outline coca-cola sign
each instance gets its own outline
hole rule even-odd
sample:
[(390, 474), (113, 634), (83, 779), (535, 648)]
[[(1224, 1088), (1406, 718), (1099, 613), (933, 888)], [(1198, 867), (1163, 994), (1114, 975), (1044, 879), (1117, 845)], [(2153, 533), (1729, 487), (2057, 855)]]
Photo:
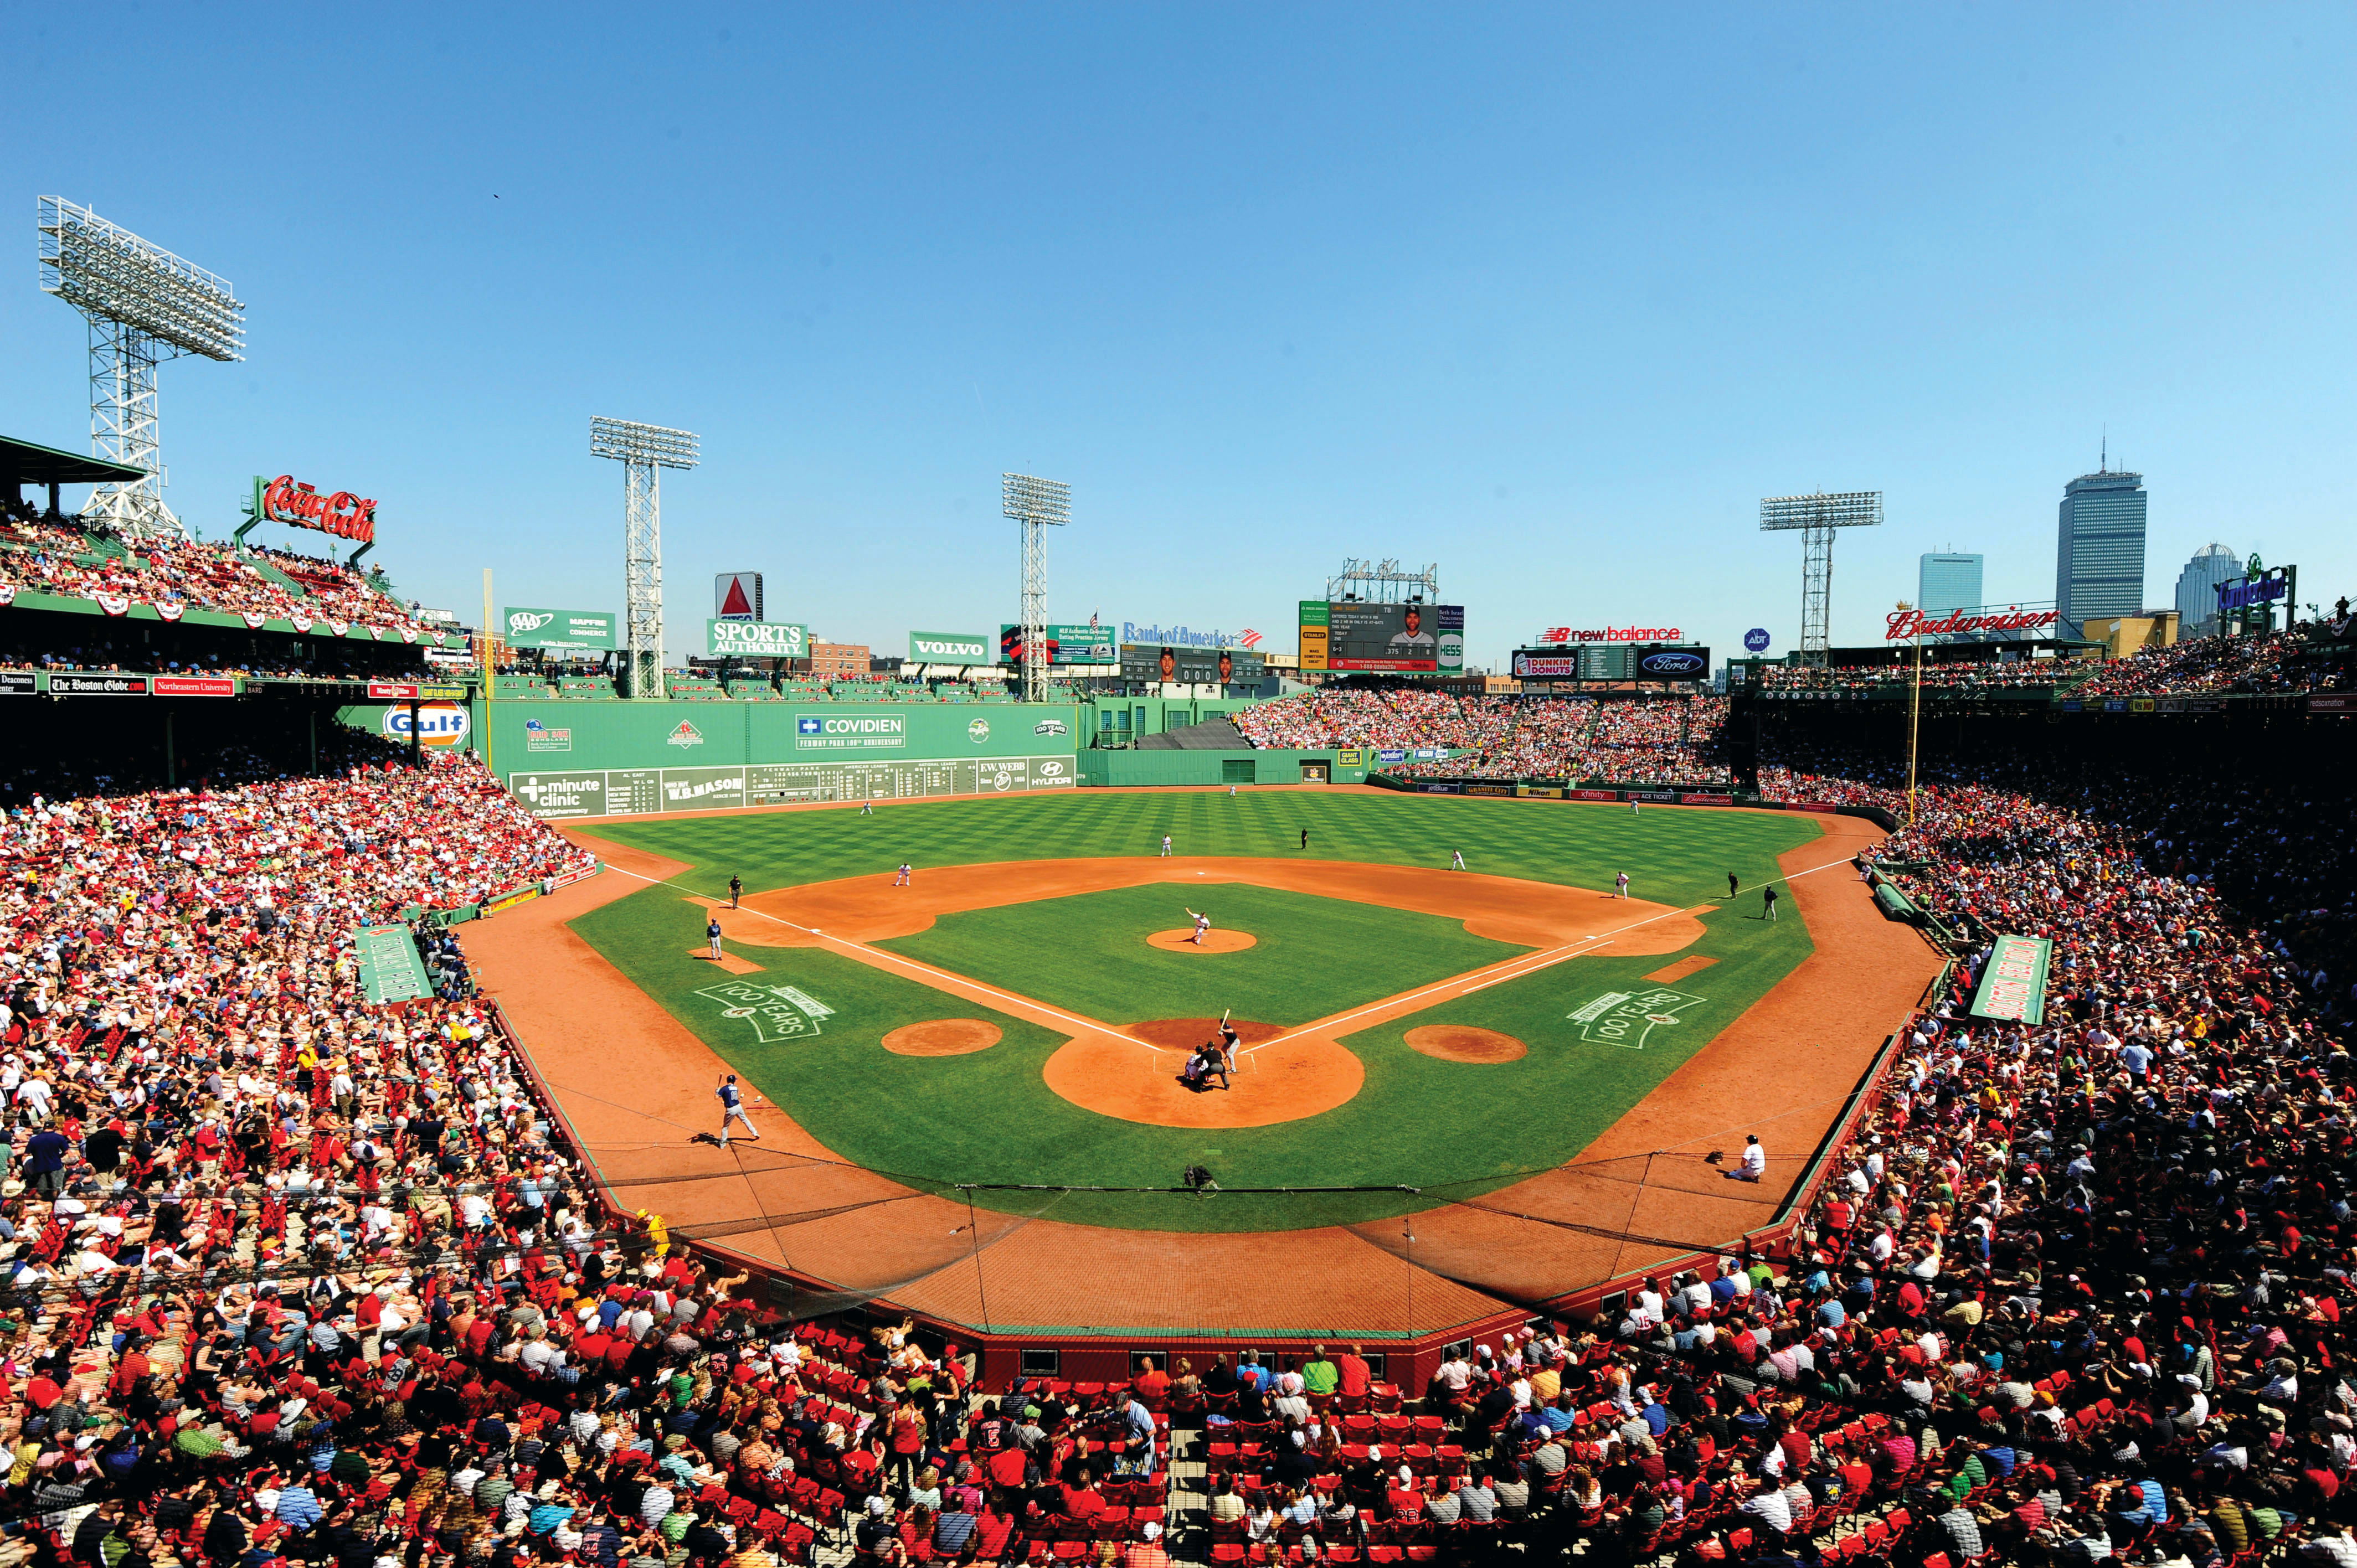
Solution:
[(312, 529), (363, 543), (373, 543), (375, 501), (343, 490), (322, 496), (313, 485), (298, 483), (289, 475), (281, 475), (264, 488), (261, 512), (264, 518), (294, 526)]
[(2052, 628), (2058, 621), (2058, 613), (2050, 610), (2041, 612), (2011, 610), (1986, 614), (1957, 611), (1937, 618), (1928, 618), (1917, 610), (1892, 611), (1887, 618), (1886, 641), (1910, 640), (1918, 635), (1932, 636), (1980, 631), (2036, 631)]

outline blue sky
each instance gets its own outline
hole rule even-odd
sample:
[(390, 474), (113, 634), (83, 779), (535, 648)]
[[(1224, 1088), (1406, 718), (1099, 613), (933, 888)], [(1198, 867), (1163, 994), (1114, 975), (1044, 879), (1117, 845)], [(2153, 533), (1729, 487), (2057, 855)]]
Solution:
[(1543, 625), (1674, 624), (1727, 651), (1749, 625), (1797, 636), (1799, 542), (1756, 532), (1758, 498), (1815, 488), (1884, 489), (1889, 522), (1836, 546), (1835, 640), (1874, 638), (1925, 549), (1984, 551), (1992, 597), (2050, 597), (2060, 489), (2109, 446), (2151, 489), (2147, 602), (2165, 605), (2185, 556), (2212, 539), (2301, 566), (2304, 598), (2357, 590), (2351, 298), (2357, 12), (2344, 6), (1501, 7), (1047, 5), (440, 9), (90, 5), (0, 15), (18, 94), (0, 155), (0, 209), (19, 212), (17, 282), (0, 290), (0, 431), (64, 447), (88, 444), (81, 322), (35, 285), (34, 198), (60, 193), (229, 277), (250, 306), (247, 362), (175, 361), (162, 372), (167, 499), (210, 536), (231, 528), (249, 476), (282, 472), (379, 499), (380, 558), (407, 592), (475, 618), (488, 566), (501, 603), (619, 609), (620, 473), (586, 451), (592, 413), (696, 429), (705, 464), (665, 486), (671, 648), (694, 646), (717, 570), (765, 571), (770, 617), (899, 652), (909, 629), (980, 630), (1015, 613), (1016, 531), (996, 514), (1002, 469), (1068, 479), (1076, 520), (1050, 543), (1050, 617), (1257, 628), (1289, 649), (1294, 606), (1351, 554), (1436, 563), (1482, 660)]

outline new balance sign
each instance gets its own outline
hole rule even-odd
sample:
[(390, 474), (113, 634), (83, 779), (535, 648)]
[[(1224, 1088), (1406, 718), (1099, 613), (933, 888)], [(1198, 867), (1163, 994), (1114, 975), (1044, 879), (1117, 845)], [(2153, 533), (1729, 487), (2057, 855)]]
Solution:
[(995, 654), (988, 638), (984, 634), (959, 634), (913, 631), (909, 634), (909, 658), (911, 662), (963, 665), (977, 665), (995, 662)]

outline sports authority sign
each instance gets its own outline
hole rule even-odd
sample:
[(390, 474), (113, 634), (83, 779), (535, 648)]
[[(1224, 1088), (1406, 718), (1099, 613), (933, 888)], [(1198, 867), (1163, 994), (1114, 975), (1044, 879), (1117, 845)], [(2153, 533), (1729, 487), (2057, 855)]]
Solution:
[(266, 481), (255, 475), (250, 510), (254, 517), (317, 531), (362, 543), (374, 542), (376, 500), (361, 498), (346, 490), (322, 496), (312, 485), (296, 482), (289, 474)]
[(2050, 940), (2016, 935), (1999, 935), (1992, 946), (1986, 971), (1975, 992), (1971, 1009), (1975, 1015), (2036, 1026), (2042, 1023), (2043, 1001), (2051, 948)]
[(931, 664), (976, 665), (989, 664), (996, 661), (988, 635), (982, 633), (971, 634), (910, 631), (909, 640), (909, 660), (912, 662)]
[(707, 622), (707, 651), (710, 656), (762, 659), (801, 659), (808, 656), (808, 630), (803, 625), (716, 618)]
[(613, 650), (616, 647), (616, 616), (612, 613), (529, 607), (509, 607), (503, 613), (506, 640), (511, 647), (569, 650)]
[(1607, 992), (1567, 1015), (1579, 1037), (1586, 1042), (1612, 1045), (1626, 1049), (1642, 1049), (1653, 1026), (1674, 1026), (1681, 1023), (1679, 1013), (1701, 1004), (1706, 998), (1662, 987), (1636, 993)]
[(797, 751), (899, 748), (906, 746), (906, 718), (896, 714), (844, 716), (820, 712), (797, 713), (794, 721), (794, 744)]

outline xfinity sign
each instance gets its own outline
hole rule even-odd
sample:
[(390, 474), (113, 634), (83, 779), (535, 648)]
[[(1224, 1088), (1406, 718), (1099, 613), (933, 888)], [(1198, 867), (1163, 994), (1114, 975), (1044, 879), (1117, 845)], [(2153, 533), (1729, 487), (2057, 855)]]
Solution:
[(913, 631), (909, 634), (908, 657), (910, 662), (931, 664), (980, 665), (995, 662), (995, 652), (986, 633), (964, 634)]
[(795, 747), (799, 751), (864, 750), (903, 747), (906, 742), (904, 715), (895, 714), (846, 715), (828, 713), (798, 713), (794, 718)]

